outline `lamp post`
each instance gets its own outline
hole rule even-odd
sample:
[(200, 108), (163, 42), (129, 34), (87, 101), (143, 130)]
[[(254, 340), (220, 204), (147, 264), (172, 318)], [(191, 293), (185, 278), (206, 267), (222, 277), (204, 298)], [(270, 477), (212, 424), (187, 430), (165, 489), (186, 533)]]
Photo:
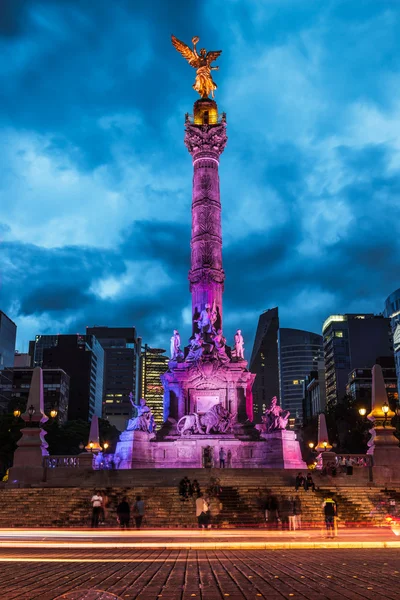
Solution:
[(31, 423), (33, 415), (34, 415), (36, 411), (32, 403), (29, 407), (27, 413), (28, 411), (29, 419), (29, 423)]
[(324, 449), (324, 451), (326, 451), (328, 444), (327, 440), (326, 442), (325, 440), (322, 445), (323, 445)]
[(13, 412), (14, 417), (17, 419), (21, 416), (21, 411), (19, 409), (15, 409)]
[(93, 449), (95, 445), (93, 441), (90, 441), (88, 445), (89, 445), (90, 452), (93, 452)]
[(387, 415), (388, 411), (389, 413), (389, 406), (387, 402), (385, 402), (382, 406), (382, 410), (385, 416), (383, 425), (384, 429), (386, 425)]
[(314, 449), (315, 445), (313, 442), (309, 442), (309, 443), (308, 445), (311, 451)]
[(50, 412), (50, 416), (53, 420), (54, 419), (57, 417), (58, 412), (54, 407)]
[(367, 412), (366, 408), (362, 407), (361, 407), (358, 412), (359, 412), (359, 413), (361, 417), (365, 417), (365, 416)]

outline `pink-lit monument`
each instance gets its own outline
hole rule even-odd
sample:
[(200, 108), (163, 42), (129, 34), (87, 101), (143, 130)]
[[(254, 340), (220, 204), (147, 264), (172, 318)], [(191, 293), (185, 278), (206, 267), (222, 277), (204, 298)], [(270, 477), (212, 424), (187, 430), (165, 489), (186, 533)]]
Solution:
[[(171, 358), (168, 371), (161, 377), (164, 388), (164, 425), (159, 432), (129, 426), (122, 434), (116, 452), (120, 457), (119, 468), (146, 467), (196, 467), (217, 465), (221, 454), (225, 454), (227, 467), (269, 467), (305, 468), (294, 432), (285, 431), (287, 420), (276, 417), (271, 422), (268, 430), (253, 427), (253, 408), (252, 387), (255, 375), (248, 371), (243, 349), (243, 338), (239, 328), (234, 335), (234, 348), (227, 347), (223, 331), (223, 296), (225, 275), (222, 264), (221, 208), (218, 163), (227, 141), (225, 114), (219, 115), (216, 102), (207, 96), (217, 88), (211, 77), (212, 63), (221, 53), (201, 50), (199, 55), (196, 49), (198, 38), (193, 38), (193, 50), (173, 37), (173, 44), (197, 71), (194, 87), (202, 97), (194, 103), (193, 115), (186, 115), (185, 128), (185, 144), (193, 160), (193, 179), (190, 284), (193, 323), (192, 336), (186, 348), (181, 348), (179, 332), (175, 329), (171, 340)], [(274, 408), (275, 412), (280, 411), (280, 406)]]

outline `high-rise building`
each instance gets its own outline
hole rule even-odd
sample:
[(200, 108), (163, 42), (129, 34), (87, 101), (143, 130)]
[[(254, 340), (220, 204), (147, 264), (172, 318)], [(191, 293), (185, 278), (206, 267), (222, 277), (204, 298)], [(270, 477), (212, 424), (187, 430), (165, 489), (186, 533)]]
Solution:
[(334, 404), (340, 401), (346, 393), (346, 389), (349, 373), (354, 369), (372, 368), (378, 357), (389, 357), (393, 355), (393, 340), (390, 325), (390, 319), (370, 314), (344, 314), (340, 315), (330, 315), (323, 325), (324, 352), (326, 387), (326, 404)]
[(385, 306), (383, 316), (390, 319), (391, 328), (393, 337), (393, 348), (397, 378), (400, 382), (400, 288), (388, 296), (385, 302)]
[(282, 406), (291, 412), (292, 419), (302, 420), (303, 406), (303, 384), (306, 377), (310, 372), (318, 368), (318, 360), (322, 360), (322, 337), (317, 334), (295, 329), (280, 328), (278, 307), (265, 311), (260, 315), (250, 362), (250, 371), (257, 374), (253, 387), (254, 419), (260, 422), (261, 416), (270, 402), (273, 396), (277, 396)]
[(14, 364), (14, 359), (17, 325), (2, 311), (0, 311), (0, 369), (12, 368)]
[(306, 377), (312, 371), (318, 370), (318, 363), (323, 360), (323, 340), (321, 335), (306, 331), (296, 329), (280, 328), (278, 332), (279, 381), (280, 393), (280, 401), (283, 408), (290, 411), (292, 420), (294, 419), (298, 422), (302, 422), (303, 416), (303, 385)]
[(260, 421), (263, 413), (273, 397), (279, 395), (278, 341), (279, 319), (278, 308), (272, 308), (264, 312), (260, 315), (250, 362), (250, 372), (257, 374), (253, 386), (253, 401), (254, 417), (256, 421)]
[(303, 424), (305, 424), (313, 417), (325, 411), (326, 401), (325, 370), (324, 360), (319, 360), (317, 366), (317, 370), (311, 371), (309, 375), (305, 378), (303, 386)]
[[(18, 408), (23, 413), (26, 409), (26, 405), (28, 400), (33, 370), (33, 368), (15, 367), (11, 369), (4, 370), (0, 375), (0, 408), (1, 412), (11, 412)], [(43, 369), (44, 410), (46, 415), (49, 416), (52, 409), (57, 410), (57, 419), (59, 423), (64, 423), (67, 419), (69, 396), (69, 385), (70, 377), (61, 369)]]
[(132, 408), (130, 400), (130, 393), (136, 401), (139, 401), (137, 383), (139, 384), (140, 370), (141, 338), (137, 338), (135, 327), (105, 327), (95, 326), (86, 328), (86, 334), (96, 336), (104, 351), (104, 376), (103, 399), (103, 416), (122, 432), (125, 428), (127, 420), (132, 414)]
[(34, 367), (43, 365), (43, 355), (44, 349), (49, 348), (55, 347), (58, 343), (58, 339), (60, 334), (56, 334), (52, 335), (36, 335), (34, 341), (29, 341), (29, 353), (32, 358), (32, 366)]
[[(68, 420), (82, 419), (90, 421), (93, 415), (102, 416), (103, 384), (104, 358), (104, 350), (94, 335), (77, 335), (57, 335), (56, 344), (49, 347), (42, 346), (42, 360), (44, 368), (62, 368), (70, 377), (70, 393), (68, 411)], [(45, 336), (39, 336), (42, 345)]]
[(142, 354), (141, 365), (141, 397), (145, 398), (147, 404), (153, 412), (156, 423), (160, 427), (163, 422), (163, 388), (160, 377), (163, 374), (168, 370), (169, 357), (165, 355), (165, 349), (150, 348), (146, 343)]

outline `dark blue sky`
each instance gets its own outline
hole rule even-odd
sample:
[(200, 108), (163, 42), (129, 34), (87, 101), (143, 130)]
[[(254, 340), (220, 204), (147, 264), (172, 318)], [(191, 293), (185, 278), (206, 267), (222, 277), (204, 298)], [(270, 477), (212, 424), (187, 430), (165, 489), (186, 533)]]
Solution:
[(183, 141), (184, 112), (190, 112), (197, 96), (191, 88), (195, 73), (169, 43), (171, 32), (188, 43), (193, 35), (200, 36), (200, 47), (223, 50), (216, 79), (219, 110), (227, 112), (229, 141), (220, 166), (223, 211), (224, 263), (227, 278), (225, 297), (225, 332), (230, 342), (237, 326), (243, 329), (249, 354), (259, 312), (278, 304), (282, 325), (320, 332), (323, 320), (332, 312), (381, 312), (386, 296), (400, 285), (399, 231), (400, 227), (400, 2), (396, 0), (324, 0), (264, 0), (182, 2), (170, 0), (2, 0), (0, 7), (0, 168), (1, 308), (19, 324), (18, 348), (23, 351), (35, 333), (83, 332), (86, 325), (136, 325), (146, 342), (166, 347), (174, 326), (188, 333), (191, 316), (188, 282), (192, 166)]

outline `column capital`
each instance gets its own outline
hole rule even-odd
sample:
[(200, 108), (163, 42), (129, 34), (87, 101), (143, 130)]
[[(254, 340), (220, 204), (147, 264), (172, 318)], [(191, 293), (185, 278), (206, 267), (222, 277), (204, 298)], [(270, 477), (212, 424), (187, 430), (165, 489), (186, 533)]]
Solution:
[(227, 142), (226, 127), (225, 121), (215, 125), (196, 125), (186, 121), (185, 126), (185, 136), (184, 141), (187, 148), (194, 160), (198, 158), (213, 158), (218, 159), (224, 150)]

